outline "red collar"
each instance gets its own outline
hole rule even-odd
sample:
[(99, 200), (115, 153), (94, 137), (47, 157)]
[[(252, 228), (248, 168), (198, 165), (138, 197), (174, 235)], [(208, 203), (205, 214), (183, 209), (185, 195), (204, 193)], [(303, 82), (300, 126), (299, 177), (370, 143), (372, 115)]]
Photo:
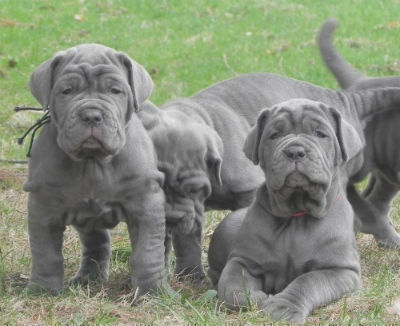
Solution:
[[(309, 214), (305, 211), (301, 211), (296, 213), (295, 213), (290, 217), (296, 217), (294, 218), (302, 216)], [(338, 194), (333, 202), (334, 203), (336, 203), (340, 198), (340, 197)]]

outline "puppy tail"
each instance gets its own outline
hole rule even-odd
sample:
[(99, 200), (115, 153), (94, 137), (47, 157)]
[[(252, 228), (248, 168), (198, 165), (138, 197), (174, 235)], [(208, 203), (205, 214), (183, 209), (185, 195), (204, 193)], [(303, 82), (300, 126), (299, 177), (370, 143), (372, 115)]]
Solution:
[(316, 40), (323, 60), (326, 65), (331, 72), (334, 76), (342, 89), (347, 89), (353, 86), (358, 80), (364, 78), (363, 74), (354, 67), (345, 61), (341, 55), (337, 52), (333, 45), (332, 39), (332, 35), (336, 28), (338, 24), (337, 20), (333, 19), (329, 19), (322, 25), (319, 32)]

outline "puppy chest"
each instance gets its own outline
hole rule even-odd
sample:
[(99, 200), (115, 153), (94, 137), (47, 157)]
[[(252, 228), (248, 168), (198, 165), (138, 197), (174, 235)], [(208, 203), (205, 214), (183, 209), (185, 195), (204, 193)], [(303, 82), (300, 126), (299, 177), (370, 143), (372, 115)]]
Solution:
[(347, 246), (343, 246), (341, 238), (329, 233), (329, 230), (317, 230), (321, 232), (289, 232), (281, 236), (268, 240), (268, 246), (264, 246), (265, 250), (262, 261), (262, 267), (265, 277), (264, 283), (266, 292), (271, 293), (276, 293), (282, 291), (288, 284), (301, 275), (314, 270), (323, 269), (329, 266), (340, 265), (340, 258), (339, 261), (335, 255), (336, 252), (348, 253), (342, 248), (347, 248)]
[(279, 234), (276, 233), (262, 240), (262, 244), (259, 245), (259, 262), (264, 272), (272, 277), (276, 280), (280, 278), (289, 280), (304, 272), (310, 266), (309, 262), (314, 260), (316, 251), (318, 246), (313, 238), (309, 234), (299, 233), (293, 234), (290, 232)]

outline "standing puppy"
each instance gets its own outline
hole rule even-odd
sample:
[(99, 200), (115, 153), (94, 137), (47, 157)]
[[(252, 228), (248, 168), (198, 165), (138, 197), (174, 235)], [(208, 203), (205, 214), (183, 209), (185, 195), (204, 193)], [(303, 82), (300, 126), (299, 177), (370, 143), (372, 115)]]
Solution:
[(107, 230), (121, 221), (126, 221), (134, 249), (130, 261), (132, 269), (132, 288), (140, 295), (164, 285), (164, 248), (165, 226), (164, 197), (161, 187), (163, 179), (157, 168), (153, 145), (136, 114), (150, 95), (153, 87), (152, 80), (144, 69), (125, 54), (99, 44), (83, 44), (58, 53), (38, 67), (31, 76), (30, 85), (32, 93), (45, 110), (49, 110), (51, 119), (45, 126), (34, 144), (29, 163), (29, 179), (23, 188), (29, 192), (28, 215), (29, 233), (32, 256), (32, 269), (28, 288), (32, 291), (43, 289), (56, 293), (62, 289), (64, 265), (62, 251), (63, 233), (66, 225), (73, 225), (79, 233), (83, 248), (80, 268), (71, 283), (83, 283), (90, 279), (102, 278), (107, 280), (110, 254), (110, 238)]
[(257, 122), (247, 138), (244, 149), (247, 157), (262, 168), (265, 174), (265, 181), (257, 191), (255, 200), (248, 209), (232, 213), (219, 226), (213, 236), (209, 252), (210, 274), (213, 282), (218, 288), (218, 297), (232, 308), (246, 307), (250, 303), (254, 303), (273, 318), (303, 323), (313, 309), (360, 288), (360, 267), (353, 228), (353, 211), (347, 199), (344, 187), (348, 179), (343, 170), (344, 164), (361, 150), (361, 141), (355, 129), (343, 119), (337, 110), (322, 103), (303, 99), (294, 99), (274, 106), (261, 112)]
[[(363, 220), (360, 226), (361, 231), (374, 234), (379, 245), (389, 247), (400, 248), (400, 237), (393, 228), (389, 216), (392, 200), (400, 188), (400, 150), (398, 150), (398, 143), (400, 136), (398, 127), (400, 123), (400, 117), (392, 112), (385, 112), (377, 115), (367, 123), (365, 130), (366, 139), (365, 156), (367, 158), (364, 171), (354, 178), (353, 182), (359, 182), (371, 171), (371, 176), (367, 187), (361, 196), (357, 191), (354, 185), (350, 184), (348, 188), (348, 195), (356, 214)], [(323, 60), (338, 82), (341, 88), (353, 91), (386, 87), (400, 87), (400, 76), (376, 77), (367, 77), (354, 67), (343, 59), (333, 46), (332, 35), (338, 24), (336, 20), (330, 18), (322, 26), (318, 35), (317, 41)]]

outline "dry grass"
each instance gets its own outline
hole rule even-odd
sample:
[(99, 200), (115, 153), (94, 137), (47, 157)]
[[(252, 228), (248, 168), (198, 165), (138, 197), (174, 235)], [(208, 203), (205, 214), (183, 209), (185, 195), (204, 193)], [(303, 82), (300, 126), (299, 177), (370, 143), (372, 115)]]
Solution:
[[(35, 67), (58, 51), (83, 42), (99, 42), (125, 52), (144, 66), (152, 75), (156, 88), (151, 100), (160, 105), (170, 98), (187, 96), (218, 81), (251, 71), (266, 71), (308, 81), (326, 87), (336, 87), (336, 83), (321, 63), (314, 41), (317, 29), (324, 20), (332, 16), (340, 19), (340, 27), (336, 34), (336, 45), (343, 55), (367, 75), (376, 76), (399, 73), (400, 50), (398, 46), (399, 26), (398, 18), (399, 0), (371, 1), (321, 1), (287, 0), (275, 1), (255, 0), (251, 1), (213, 0), (180, 1), (172, 0), (120, 1), (76, 0), (50, 1), (0, 0), (0, 159), (24, 159), (27, 147), (16, 147), (15, 140), (37, 116), (33, 114), (14, 114), (11, 109), (16, 105), (37, 105), (26, 87), (29, 76)], [(21, 184), (26, 175), (25, 168), (0, 165), (0, 324), (25, 325), (43, 325), (72, 324), (76, 325), (135, 324), (169, 325), (184, 324), (233, 324), (237, 325), (266, 324), (268, 320), (264, 315), (256, 311), (229, 313), (217, 301), (206, 285), (196, 287), (189, 283), (179, 283), (172, 279), (171, 284), (181, 295), (180, 299), (163, 296), (147, 298), (140, 306), (132, 306), (129, 285), (128, 257), (130, 249), (126, 228), (122, 224), (112, 231), (113, 251), (109, 281), (103, 284), (92, 284), (86, 288), (66, 289), (59, 297), (27, 295), (24, 290), (29, 275), (30, 257), (26, 221), (26, 195), (22, 190)], [(357, 239), (362, 259), (364, 290), (315, 311), (308, 321), (313, 324), (368, 324), (372, 325), (399, 324), (400, 308), (392, 307), (400, 293), (398, 251), (379, 249), (370, 236), (359, 235)], [(80, 250), (78, 238), (74, 231), (68, 228), (65, 234), (64, 249), (66, 279), (72, 276), (78, 267)], [(205, 232), (204, 259), (210, 235), (226, 212), (210, 212)], [(393, 204), (393, 217), (399, 230), (400, 222), (397, 216), (400, 211), (399, 200)]]
[[(195, 285), (188, 282), (180, 283), (172, 276), (170, 282), (174, 289), (180, 293), (180, 297), (163, 296), (148, 297), (138, 306), (133, 306), (129, 283), (128, 257), (129, 253), (129, 242), (124, 223), (119, 225), (112, 231), (113, 251), (109, 281), (102, 284), (93, 283), (86, 287), (68, 288), (60, 295), (56, 297), (45, 295), (34, 296), (26, 294), (25, 289), (29, 274), (30, 257), (26, 221), (26, 204), (27, 196), (21, 189), (21, 181), (25, 174), (24, 170), (3, 166), (0, 170), (0, 185), (9, 184), (0, 193), (0, 281), (1, 288), (0, 307), (0, 324), (31, 325), (43, 325), (71, 324), (78, 325), (135, 324), (158, 325), (196, 324), (233, 324), (237, 325), (264, 324), (270, 322), (261, 312), (253, 311), (235, 313), (227, 312), (215, 298), (215, 293), (209, 289), (209, 284)], [(362, 262), (363, 290), (315, 311), (308, 319), (308, 324), (364, 324), (369, 325), (400, 324), (400, 312), (396, 307), (389, 309), (397, 298), (400, 287), (400, 258), (398, 251), (379, 248), (370, 235), (358, 235), (357, 240)], [(64, 250), (66, 279), (72, 276), (79, 264), (80, 247), (77, 234), (69, 227), (65, 233)], [(206, 267), (206, 252), (211, 234), (220, 220), (227, 212), (210, 212), (208, 216), (205, 233), (204, 250), (204, 264)], [(392, 217), (396, 218), (400, 201), (396, 200), (393, 205)]]

